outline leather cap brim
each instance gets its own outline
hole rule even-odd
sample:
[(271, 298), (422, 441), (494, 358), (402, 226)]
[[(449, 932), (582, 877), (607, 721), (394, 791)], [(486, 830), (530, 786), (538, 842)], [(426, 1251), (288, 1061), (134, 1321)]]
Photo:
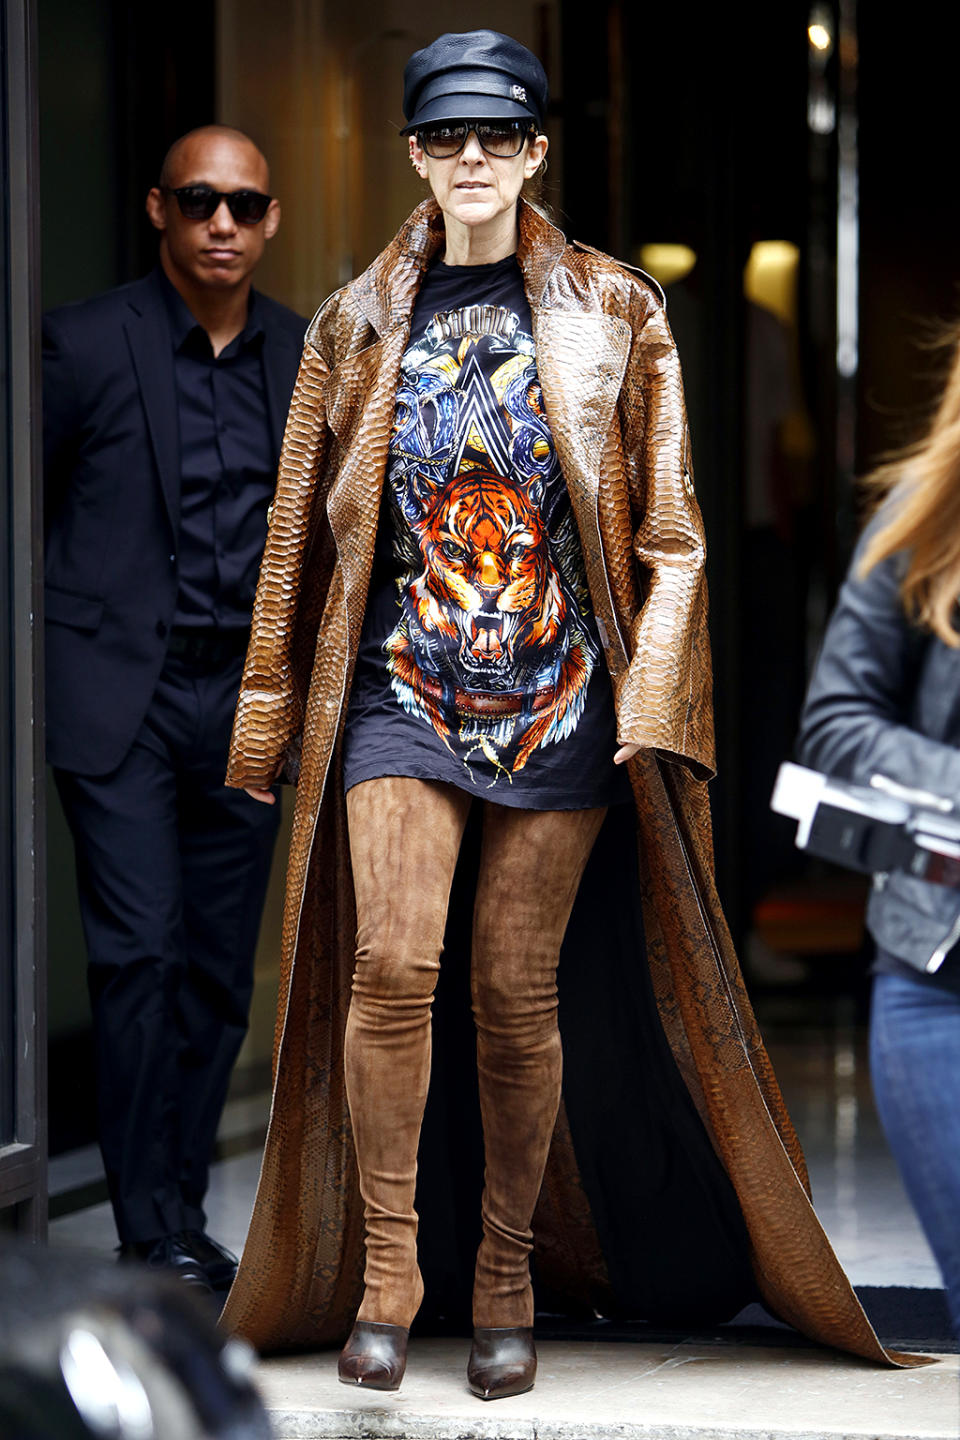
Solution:
[(511, 97), (491, 95), (487, 93), (467, 91), (459, 88), (453, 93), (424, 95), (421, 99), (414, 117), (401, 131), (401, 135), (409, 135), (425, 125), (447, 120), (480, 120), (517, 119), (529, 121), (533, 125), (539, 126), (538, 116), (527, 106)]

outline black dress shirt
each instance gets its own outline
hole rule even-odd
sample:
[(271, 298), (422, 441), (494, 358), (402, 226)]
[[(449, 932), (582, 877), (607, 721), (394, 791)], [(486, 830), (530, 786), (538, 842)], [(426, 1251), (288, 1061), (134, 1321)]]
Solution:
[(179, 584), (174, 623), (177, 628), (239, 630), (249, 627), (259, 568), (267, 530), (267, 510), (275, 488), (275, 446), (267, 412), (262, 353), (264, 332), (257, 318), (254, 295), (244, 330), (215, 357), (207, 334), (168, 279), (160, 272), (170, 315), (178, 414), (181, 486), (178, 555)]

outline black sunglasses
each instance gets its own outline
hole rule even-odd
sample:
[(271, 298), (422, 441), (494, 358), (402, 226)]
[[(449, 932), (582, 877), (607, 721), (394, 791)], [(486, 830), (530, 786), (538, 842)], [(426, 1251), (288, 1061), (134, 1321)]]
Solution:
[(423, 127), (417, 131), (419, 143), (430, 158), (452, 158), (463, 149), (471, 132), (476, 135), (478, 142), (485, 153), (498, 158), (513, 158), (520, 154), (528, 137), (536, 133), (536, 127), (526, 121), (487, 121), (466, 120), (457, 122), (441, 122)]
[(226, 201), (231, 214), (238, 224), (255, 225), (262, 221), (272, 200), (271, 196), (253, 190), (243, 189), (232, 192), (220, 192), (205, 184), (196, 184), (179, 187), (160, 186), (164, 192), (175, 196), (181, 213), (186, 219), (198, 221), (210, 219), (215, 213), (222, 201)]

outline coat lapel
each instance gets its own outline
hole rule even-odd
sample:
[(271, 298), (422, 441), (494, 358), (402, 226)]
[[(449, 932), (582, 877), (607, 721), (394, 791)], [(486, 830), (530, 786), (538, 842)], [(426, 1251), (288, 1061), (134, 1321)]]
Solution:
[(402, 324), (408, 333), (415, 299), (430, 261), (444, 243), (443, 221), (437, 203), (432, 199), (422, 203), (411, 215), (393, 240), (351, 287), (353, 301), (376, 333), (383, 337)]
[(163, 298), (156, 281), (151, 276), (130, 302), (125, 328), (144, 408), (153, 455), (172, 529), (176, 536), (179, 526), (180, 491), (178, 419), (170, 329)]
[(572, 501), (594, 508), (604, 447), (613, 419), (629, 354), (631, 335), (627, 321), (600, 313), (579, 313), (542, 308), (533, 316), (538, 370), (547, 416)]
[[(519, 241), (517, 253), (533, 323), (537, 367), (547, 417), (577, 523), (596, 613), (608, 638), (620, 634), (603, 555), (598, 507), (602, 465), (630, 352), (632, 333), (627, 320), (583, 307), (581, 299), (569, 299), (569, 279), (563, 272), (566, 237), (529, 205), (521, 201), (519, 212)], [(619, 674), (627, 658), (623, 635), (619, 649), (603, 641), (612, 671)]]
[(544, 405), (579, 532), (590, 590), (608, 665), (615, 680), (624, 672), (629, 655), (627, 638), (619, 625), (605, 561), (600, 525), (599, 498), (601, 470), (629, 355), (632, 332), (625, 321), (602, 313), (555, 311), (545, 308), (533, 312), (533, 326)]
[(355, 654), (367, 598), (402, 355), (407, 345), (414, 302), (428, 264), (444, 240), (436, 201), (428, 200), (416, 209), (390, 245), (351, 287), (353, 301), (378, 339), (337, 365), (326, 386), (327, 422), (340, 442), (345, 458), (328, 494), (327, 511), (343, 574), (344, 599), (350, 631), (350, 660)]
[(344, 447), (344, 461), (331, 486), (327, 500), (327, 512), (338, 552), (343, 578), (345, 602), (350, 629), (352, 656), (359, 638), (373, 558), (382, 487), (386, 469), (400, 365), (409, 332), (408, 326), (398, 326), (388, 335), (342, 363), (331, 375), (328, 384), (328, 423)]

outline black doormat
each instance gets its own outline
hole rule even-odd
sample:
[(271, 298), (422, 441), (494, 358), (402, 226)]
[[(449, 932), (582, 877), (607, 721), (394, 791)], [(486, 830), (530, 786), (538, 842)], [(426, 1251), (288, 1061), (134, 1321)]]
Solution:
[(856, 1292), (875, 1330), (889, 1348), (927, 1350), (943, 1353), (960, 1353), (960, 1342), (952, 1331), (945, 1294), (942, 1289), (893, 1286), (885, 1287), (856, 1287)]
[[(773, 1317), (760, 1303), (749, 1305), (730, 1321), (715, 1327), (672, 1329), (641, 1322), (630, 1323), (602, 1320), (578, 1323), (561, 1317), (537, 1314), (536, 1331), (541, 1339), (598, 1340), (627, 1343), (809, 1346), (811, 1342), (796, 1330)], [(927, 1353), (959, 1353), (960, 1345), (952, 1333), (944, 1292), (940, 1289), (892, 1286), (888, 1287), (856, 1286), (856, 1293), (881, 1341), (889, 1348)]]

